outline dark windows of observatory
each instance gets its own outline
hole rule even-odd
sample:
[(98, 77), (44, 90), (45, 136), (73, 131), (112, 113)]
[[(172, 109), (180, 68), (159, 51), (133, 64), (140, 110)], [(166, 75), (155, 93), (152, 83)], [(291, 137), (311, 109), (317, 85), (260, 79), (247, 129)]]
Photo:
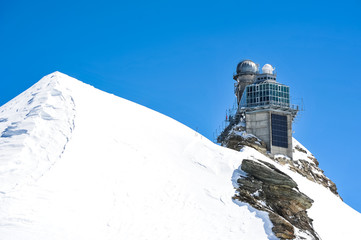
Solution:
[(287, 116), (275, 114), (271, 114), (271, 118), (272, 136), (272, 145), (275, 146), (281, 147), (288, 148), (288, 141)]
[(246, 87), (241, 100), (241, 107), (248, 107), (269, 106), (290, 107), (290, 98), (289, 87), (278, 83), (261, 83), (259, 84), (253, 84)]

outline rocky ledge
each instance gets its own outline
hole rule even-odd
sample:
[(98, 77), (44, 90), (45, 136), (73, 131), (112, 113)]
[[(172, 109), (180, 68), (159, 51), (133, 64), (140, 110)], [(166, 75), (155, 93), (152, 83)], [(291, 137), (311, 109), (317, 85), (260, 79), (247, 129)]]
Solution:
[[(238, 187), (234, 199), (247, 203), (256, 209), (267, 212), (273, 225), (272, 229), (275, 235), (280, 239), (320, 239), (314, 230), (312, 224), (312, 219), (308, 217), (307, 210), (312, 206), (313, 200), (298, 190), (297, 185), (289, 176), (279, 170), (273, 165), (264, 161), (243, 160), (241, 168), (246, 174), (240, 176), (237, 180)], [(279, 164), (286, 166), (291, 170), (312, 181), (322, 185), (330, 190), (331, 192), (340, 197), (337, 191), (336, 185), (330, 180), (318, 166), (319, 164), (316, 158), (297, 141), (293, 138), (293, 160), (283, 155), (278, 155), (272, 156), (267, 150), (266, 144), (260, 139), (253, 135), (246, 132), (244, 118), (239, 121), (227, 127), (217, 140), (222, 146), (239, 151), (246, 146), (253, 148), (262, 153)]]
[(312, 206), (313, 200), (298, 190), (296, 182), (292, 180), (289, 176), (279, 170), (273, 165), (267, 162), (250, 160), (244, 159), (240, 168), (247, 174), (243, 176), (241, 174), (237, 180), (238, 186), (234, 199), (247, 203), (256, 209), (270, 213), (268, 214), (273, 226), (272, 230), (278, 239), (302, 239), (302, 235), (315, 240), (319, 238), (312, 225), (312, 221), (307, 214), (307, 210)]
[(339, 195), (335, 183), (325, 176), (324, 171), (319, 168), (319, 163), (315, 157), (305, 149), (300, 146), (297, 142), (293, 149), (294, 155), (297, 153), (298, 158), (291, 159), (284, 156), (277, 155), (272, 159), (274, 160), (282, 165), (288, 165), (289, 169), (305, 177), (309, 180), (317, 183), (322, 185), (327, 188), (333, 193), (342, 199)]
[(229, 131), (227, 136), (222, 139), (221, 144), (221, 145), (234, 150), (239, 151), (245, 146), (247, 146), (251, 147), (264, 154), (267, 154), (267, 147), (265, 143), (260, 139), (254, 135), (252, 134), (246, 133), (245, 128), (242, 124), (240, 124), (235, 126)]
[(297, 158), (291, 159), (283, 155), (277, 155), (273, 157), (267, 152), (267, 148), (265, 143), (260, 139), (252, 134), (246, 133), (244, 123), (241, 121), (238, 125), (233, 125), (231, 129), (228, 130), (227, 135), (222, 138), (221, 145), (234, 150), (239, 151), (245, 146), (253, 148), (262, 153), (276, 162), (282, 165), (288, 165), (289, 169), (305, 177), (309, 180), (317, 183), (322, 185), (327, 188), (333, 193), (342, 199), (339, 195), (335, 183), (331, 181), (328, 177), (326, 177), (323, 170), (319, 168), (319, 163), (316, 158), (299, 143), (295, 139), (293, 145), (294, 145), (293, 150), (294, 156), (297, 155)]

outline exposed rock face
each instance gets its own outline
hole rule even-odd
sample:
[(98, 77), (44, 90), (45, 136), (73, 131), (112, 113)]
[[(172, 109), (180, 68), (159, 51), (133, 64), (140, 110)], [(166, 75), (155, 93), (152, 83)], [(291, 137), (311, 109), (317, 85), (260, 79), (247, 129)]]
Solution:
[[(312, 220), (307, 216), (307, 211), (312, 205), (313, 200), (298, 190), (297, 185), (289, 176), (277, 169), (274, 165), (261, 161), (243, 160), (241, 168), (248, 175), (242, 176), (236, 181), (239, 185), (234, 199), (247, 203), (259, 210), (269, 212), (269, 217), (274, 226), (272, 229), (277, 238), (284, 239), (315, 239), (319, 238), (312, 225)], [(267, 150), (266, 145), (262, 140), (251, 134), (246, 133), (245, 123), (243, 118), (241, 117), (239, 122), (234, 122), (228, 126), (218, 139), (218, 141), (221, 145), (238, 151), (247, 146), (255, 149), (281, 165), (288, 166), (289, 169), (312, 181), (322, 185), (338, 196), (336, 185), (330, 179), (325, 176), (323, 171), (318, 166), (319, 164), (316, 158), (297, 141), (293, 138), (293, 160), (283, 155), (279, 155), (271, 156)]]
[(304, 149), (302, 145), (296, 141), (293, 144), (294, 160), (282, 155), (275, 155), (273, 158), (267, 151), (266, 144), (262, 140), (251, 134), (245, 133), (245, 127), (244, 122), (240, 121), (237, 125), (233, 125), (231, 129), (228, 129), (227, 135), (222, 138), (221, 145), (239, 151), (245, 146), (253, 148), (262, 153), (266, 155), (277, 162), (283, 165), (288, 165), (289, 169), (305, 177), (309, 180), (320, 184), (327, 188), (336, 195), (341, 198), (338, 194), (336, 184), (324, 175), (324, 171), (318, 167), (319, 163), (315, 157), (311, 153)]
[(298, 157), (292, 160), (283, 156), (275, 156), (274, 159), (277, 162), (283, 165), (288, 165), (290, 170), (294, 171), (305, 177), (309, 180), (320, 184), (327, 188), (336, 195), (341, 198), (338, 193), (335, 183), (325, 176), (323, 170), (319, 168), (319, 164), (317, 160), (313, 155), (296, 143), (294, 147), (294, 155)]
[(237, 151), (241, 150), (244, 146), (248, 146), (253, 148), (262, 153), (265, 154), (267, 153), (267, 149), (266, 145), (262, 140), (251, 134), (246, 133), (245, 131), (245, 127), (240, 124), (235, 126), (229, 132), (227, 136), (225, 137), (221, 143), (223, 147), (224, 146), (228, 148), (233, 149)]
[[(262, 161), (263, 164), (258, 163), (251, 160), (244, 160), (242, 164), (241, 169), (251, 175), (263, 181), (264, 182), (270, 183), (276, 185), (283, 185), (288, 186), (292, 188), (297, 187), (297, 186), (296, 182), (287, 175), (282, 172), (269, 163), (263, 162)], [(267, 165), (267, 167), (265, 166), (263, 165)]]
[(312, 220), (307, 215), (307, 209), (311, 207), (313, 200), (308, 197), (297, 189), (297, 184), (289, 176), (277, 169), (274, 165), (261, 161), (245, 160), (242, 163), (241, 168), (248, 176), (241, 176), (236, 182), (240, 185), (237, 189), (237, 193), (233, 198), (245, 202), (246, 202), (256, 209), (268, 212), (270, 219), (274, 226), (272, 229), (276, 236), (281, 239), (294, 239), (296, 238), (294, 225), (304, 234), (314, 239), (319, 239), (312, 226)]

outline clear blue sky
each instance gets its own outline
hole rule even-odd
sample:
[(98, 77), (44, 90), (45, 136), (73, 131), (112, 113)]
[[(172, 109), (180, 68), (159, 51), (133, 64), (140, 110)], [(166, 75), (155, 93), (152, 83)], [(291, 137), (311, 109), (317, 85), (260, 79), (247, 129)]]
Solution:
[(248, 58), (262, 65), (268, 62), (276, 67), (279, 81), (290, 86), (293, 98), (303, 98), (305, 109), (294, 123), (295, 137), (317, 156), (323, 171), (337, 184), (340, 194), (349, 205), (361, 212), (361, 149), (359, 136), (361, 136), (361, 76), (361, 5), (360, 1), (200, 1), (90, 1), (8, 1), (0, 0), (0, 68), (1, 86), (0, 105), (5, 103), (35, 83), (43, 76), (57, 70), (79, 79), (98, 88), (146, 106), (169, 116), (198, 131), (209, 138), (224, 118), (226, 108), (232, 105), (234, 99), (232, 75), (239, 61)]

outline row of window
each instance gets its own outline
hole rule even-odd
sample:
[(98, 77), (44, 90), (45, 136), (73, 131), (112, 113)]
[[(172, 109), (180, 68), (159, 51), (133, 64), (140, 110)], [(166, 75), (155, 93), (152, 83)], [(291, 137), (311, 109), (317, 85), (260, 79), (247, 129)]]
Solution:
[(270, 97), (266, 96), (268, 97), (251, 97), (246, 99), (246, 103), (247, 105), (251, 104), (255, 104), (259, 103), (261, 105), (267, 104), (271, 104), (278, 105), (278, 104), (283, 106), (284, 105), (289, 106), (290, 102), (291, 101), (287, 98), (275, 97)]
[(281, 84), (275, 83), (262, 83), (260, 84), (255, 84), (247, 86), (247, 91), (252, 91), (252, 92), (256, 91), (265, 90), (275, 90), (283, 92), (288, 92), (289, 94), (289, 87)]
[(265, 91), (249, 92), (247, 90), (247, 98), (255, 97), (270, 96), (281, 97), (285, 98), (289, 98), (289, 93), (282, 92), (276, 91), (271, 91), (267, 90)]
[(256, 78), (259, 80), (276, 80), (276, 78), (275, 77), (271, 77), (267, 76), (269, 77), (264, 77)]
[(289, 91), (289, 87), (287, 86), (276, 83), (265, 83), (261, 84), (255, 84), (247, 86), (245, 92), (242, 97), (241, 102), (242, 107), (252, 107), (268, 105), (278, 105), (284, 107), (289, 107), (290, 103)]

